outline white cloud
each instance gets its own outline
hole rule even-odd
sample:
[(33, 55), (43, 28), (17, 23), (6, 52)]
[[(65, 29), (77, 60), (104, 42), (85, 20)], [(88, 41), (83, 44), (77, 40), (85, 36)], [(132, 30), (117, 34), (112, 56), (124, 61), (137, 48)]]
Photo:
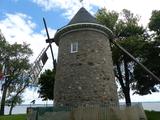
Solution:
[[(45, 40), (47, 38), (45, 30), (41, 30), (40, 34), (35, 32), (36, 24), (32, 22), (32, 18), (24, 14), (20, 13), (13, 14), (7, 13), (5, 15), (5, 19), (1, 20), (0, 21), (0, 28), (7, 41), (12, 44), (16, 42), (22, 44), (23, 42), (27, 42), (25, 43), (30, 44), (30, 46), (34, 53), (32, 57), (30, 58), (31, 62), (33, 62), (39, 54), (43, 48), (47, 47)], [(27, 88), (25, 94), (24, 92), (24, 97), (25, 103), (29, 104), (31, 100), (36, 99), (36, 103), (43, 103), (39, 97), (38, 99), (38, 95), (35, 91), (28, 89)], [(44, 69), (51, 69), (53, 68), (52, 64), (52, 60), (50, 50), (47, 51), (49, 58)], [(58, 51), (57, 47), (54, 43), (53, 46), (53, 50), (55, 57), (57, 57)], [(56, 30), (49, 28), (48, 27), (49, 34), (50, 32), (50, 37), (53, 37), (56, 31)], [(1, 97), (1, 92), (0, 95)]]
[(150, 15), (151, 17), (152, 10), (160, 10), (159, 4), (160, 6), (160, 0), (153, 0), (155, 1), (149, 0), (133, 0), (135, 1), (129, 0), (105, 0), (108, 1), (106, 5), (105, 3), (105, 7), (110, 10), (115, 10), (120, 12), (121, 10), (125, 8), (125, 9), (132, 10), (130, 11), (141, 16), (141, 21), (139, 22), (145, 26), (146, 26), (149, 21)]
[(5, 19), (0, 21), (0, 25), (2, 32), (5, 36), (8, 41), (11, 42), (20, 41), (18, 42), (22, 41), (21, 42), (25, 40), (26, 39), (25, 36), (27, 35), (31, 35), (33, 33), (33, 29), (37, 26), (33, 23), (32, 23), (30, 19), (32, 19), (24, 14), (20, 13), (12, 14), (6, 13), (5, 15)]
[[(130, 95), (131, 93), (131, 101), (134, 102), (151, 102), (149, 101), (155, 102), (160, 101), (160, 98), (158, 97), (160, 94), (159, 92), (154, 93), (146, 95), (141, 96), (137, 94), (134, 94), (133, 96), (133, 91), (131, 91)], [(120, 102), (125, 102), (125, 99), (120, 99)]]
[[(82, 5), (81, 4), (79, 1), (80, 0), (33, 0), (33, 2), (37, 4), (43, 8), (43, 9), (47, 11), (50, 10), (58, 9), (62, 9), (66, 11), (63, 15), (70, 19), (78, 10)], [(84, 2), (84, 6), (89, 10), (91, 10), (91, 8), (88, 3), (89, 2)]]
[[(152, 10), (158, 9), (159, 11), (160, 9), (159, 4), (160, 6), (160, 0), (153, 0), (155, 1), (149, 0), (133, 0), (135, 1), (129, 0), (83, 0), (83, 6), (92, 13), (93, 13), (92, 10), (94, 6), (100, 8), (104, 7), (109, 10), (114, 10), (120, 12), (123, 8), (128, 9), (132, 12), (141, 16), (141, 21), (139, 22), (145, 26), (146, 26), (149, 21), (149, 19), (151, 15)], [(66, 17), (70, 19), (77, 11), (82, 5), (81, 4), (79, 1), (80, 0), (33, 0), (33, 2), (37, 4), (43, 8), (43, 9), (48, 10), (61, 9), (65, 10), (64, 14)]]
[[(30, 89), (26, 89), (23, 95), (23, 100), (24, 100), (26, 101), (22, 104), (31, 104), (29, 103), (33, 100), (35, 100), (35, 104), (45, 104), (46, 102), (47, 101), (43, 101), (41, 100), (43, 99), (39, 98), (39, 94), (37, 92), (38, 89), (36, 88), (28, 88)], [(48, 104), (53, 104), (53, 101), (48, 101)]]
[[(36, 28), (36, 24), (32, 22), (32, 18), (24, 14), (20, 13), (13, 14), (7, 13), (5, 15), (5, 19), (1, 20), (0, 21), (0, 28), (5, 37), (7, 41), (11, 43), (11, 44), (17, 42), (17, 43), (21, 43), (25, 42), (29, 44), (34, 53), (32, 58), (31, 59), (32, 63), (34, 61), (44, 47), (48, 46), (47, 45), (45, 41), (46, 37), (44, 29), (43, 31), (42, 29), (40, 33), (38, 33), (34, 32), (35, 28)], [(49, 28), (49, 32), (51, 33), (51, 37), (53, 37), (56, 30)], [(55, 51), (54, 49), (56, 55), (57, 57), (57, 47), (56, 49), (54, 44)]]

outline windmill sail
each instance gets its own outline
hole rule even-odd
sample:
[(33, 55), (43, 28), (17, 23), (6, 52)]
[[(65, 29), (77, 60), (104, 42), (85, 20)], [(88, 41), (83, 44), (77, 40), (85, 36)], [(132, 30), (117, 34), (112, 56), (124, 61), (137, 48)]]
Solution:
[(38, 77), (44, 66), (48, 59), (48, 57), (46, 51), (48, 50), (49, 46), (45, 49), (43, 49), (37, 58), (34, 62), (32, 68), (31, 67), (29, 74), (30, 72), (30, 76), (32, 80), (32, 84), (37, 84), (38, 82)]
[(46, 31), (47, 36), (48, 40), (47, 38), (46, 42), (49, 41), (48, 44), (49, 42), (49, 46), (47, 47), (50, 47), (52, 57), (53, 61), (53, 67), (56, 71), (56, 60), (54, 58), (53, 50), (51, 44), (51, 43), (55, 41), (51, 41), (55, 39), (50, 39), (50, 38), (47, 26), (45, 19), (44, 17), (43, 19), (44, 24)]
[(133, 56), (121, 46), (117, 43), (113, 41), (110, 41), (121, 50), (126, 54), (134, 61), (139, 65), (150, 75), (156, 80), (160, 82), (160, 78), (159, 78), (152, 72), (146, 67), (141, 63), (138, 61), (137, 60), (134, 56)]
[(42, 54), (41, 59), (42, 62), (44, 66), (46, 62), (47, 62), (48, 58), (46, 51)]

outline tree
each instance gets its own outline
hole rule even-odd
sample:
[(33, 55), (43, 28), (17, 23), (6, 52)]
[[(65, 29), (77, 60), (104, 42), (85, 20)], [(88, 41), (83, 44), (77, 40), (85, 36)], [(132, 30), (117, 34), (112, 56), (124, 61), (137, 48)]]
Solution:
[[(152, 72), (160, 78), (160, 63), (159, 65), (160, 59), (160, 11), (155, 10), (155, 11), (152, 12), (152, 17), (151, 15), (150, 21), (148, 25), (149, 26), (149, 30), (153, 32), (152, 33), (149, 42), (144, 47), (145, 51), (143, 51), (143, 59), (141, 59), (141, 62), (147, 66)], [(135, 66), (135, 69), (134, 74), (137, 81), (135, 85), (134, 83), (133, 89), (135, 90), (135, 93), (137, 93), (141, 95), (152, 94), (150, 93), (159, 91), (158, 84), (159, 86), (160, 82), (155, 80), (138, 66)]]
[(6, 100), (6, 105), (10, 106), (9, 115), (13, 114), (12, 113), (13, 108), (17, 105), (22, 103), (23, 102), (22, 97), (23, 96), (17, 95), (16, 97), (14, 96), (9, 96), (11, 97)]
[(149, 25), (149, 28), (150, 30), (155, 32), (158, 37), (160, 34), (160, 11), (156, 10), (154, 10), (153, 12), (152, 10), (152, 15), (150, 19), (150, 21), (148, 25)]
[[(99, 10), (96, 15), (97, 20), (102, 24), (111, 29), (114, 35), (114, 41), (116, 42), (125, 48), (125, 49), (136, 57), (139, 58), (141, 57), (141, 52), (143, 51), (143, 47), (146, 43), (145, 39), (146, 37), (145, 31), (143, 27), (138, 25), (139, 16), (136, 16), (128, 10), (124, 9), (121, 14), (121, 19), (118, 19), (119, 14), (115, 12), (108, 12), (104, 9), (101, 10)], [(131, 105), (130, 92), (130, 85), (135, 81), (133, 73), (134, 66), (135, 64), (132, 59), (125, 54), (121, 51), (114, 45), (111, 45), (112, 50), (113, 62), (115, 70), (114, 69), (116, 78), (118, 80), (125, 98), (126, 104), (126, 105), (130, 106)]]
[(44, 100), (53, 100), (54, 96), (53, 98), (54, 94), (54, 88), (55, 74), (55, 70), (53, 69), (52, 71), (48, 69), (49, 70), (45, 70), (45, 72), (43, 72), (40, 76), (38, 83), (40, 87), (38, 91), (40, 97)]
[[(19, 85), (21, 85), (25, 82), (22, 80), (27, 80), (25, 79), (21, 79), (23, 74), (28, 70), (29, 70), (30, 66), (29, 61), (29, 56), (32, 55), (32, 51), (29, 47), (29, 45), (25, 43), (21, 44), (17, 44), (17, 43), (12, 44), (12, 45), (7, 42), (6, 42), (4, 37), (1, 37), (0, 41), (0, 45), (4, 44), (2, 45), (4, 46), (0, 46), (1, 53), (0, 54), (1, 67), (3, 65), (5, 65), (5, 71), (4, 76), (5, 76), (3, 81), (2, 88), (2, 97), (1, 102), (0, 115), (4, 115), (4, 111), (5, 101), (8, 94), (9, 96), (11, 92), (12, 93), (16, 94), (18, 88), (19, 90)], [(22, 89), (21, 93), (23, 91)], [(20, 93), (19, 91), (18, 94)]]
[(104, 25), (108, 27), (108, 28), (114, 32), (115, 30), (115, 26), (117, 22), (119, 14), (116, 12), (115, 11), (107, 12), (105, 8), (98, 10), (97, 15), (96, 13), (96, 18), (99, 23)]
[(21, 104), (23, 102), (22, 98), (22, 94), (27, 87), (29, 86), (30, 82), (30, 78), (28, 74), (24, 72), (20, 73), (22, 74), (19, 74), (18, 78), (15, 82), (14, 84), (11, 84), (8, 91), (9, 91), (8, 94), (9, 98), (8, 102), (10, 107), (9, 115), (13, 114), (12, 113), (13, 108), (18, 104)]

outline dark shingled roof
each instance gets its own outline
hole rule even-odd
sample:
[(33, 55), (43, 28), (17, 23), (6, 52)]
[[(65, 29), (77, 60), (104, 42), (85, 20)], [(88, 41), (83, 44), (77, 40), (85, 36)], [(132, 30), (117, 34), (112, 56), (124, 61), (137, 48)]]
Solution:
[(91, 15), (84, 7), (82, 7), (71, 20), (68, 25), (79, 23), (97, 23), (96, 18)]

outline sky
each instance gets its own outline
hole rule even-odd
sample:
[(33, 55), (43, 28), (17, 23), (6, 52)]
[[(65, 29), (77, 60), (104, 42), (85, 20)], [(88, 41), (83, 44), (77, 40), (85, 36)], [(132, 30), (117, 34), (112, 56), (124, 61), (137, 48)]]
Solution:
[[(0, 0), (0, 29), (3, 34), (8, 42), (12, 44), (13, 42), (21, 43), (25, 42), (29, 44), (34, 53), (30, 60), (32, 64), (43, 48), (47, 47), (47, 43), (45, 43), (46, 38), (47, 38), (42, 19), (44, 17), (47, 23), (48, 28), (49, 32), (51, 38), (53, 38), (56, 30), (68, 24), (71, 19), (79, 9), (83, 6), (93, 15), (95, 14), (97, 10), (101, 8), (105, 8), (110, 11), (113, 10), (120, 12), (124, 9), (127, 9), (136, 14), (140, 16), (140, 20), (139, 24), (146, 27), (152, 12), (152, 10), (160, 10), (160, 0), (85, 0), (81, 3), (77, 0)], [(132, 96), (132, 101), (138, 102), (147, 101), (160, 101), (160, 93), (156, 93), (156, 94), (144, 96), (140, 96), (136, 95)], [(38, 94), (32, 89), (27, 89), (24, 94), (25, 104), (29, 104), (33, 99), (36, 99), (37, 103), (44, 103), (38, 98)], [(48, 69), (48, 68), (52, 69), (52, 61), (50, 51), (47, 51), (49, 58), (46, 64), (44, 69)], [(55, 57), (57, 57), (58, 52), (58, 48), (53, 42), (52, 46)]]

